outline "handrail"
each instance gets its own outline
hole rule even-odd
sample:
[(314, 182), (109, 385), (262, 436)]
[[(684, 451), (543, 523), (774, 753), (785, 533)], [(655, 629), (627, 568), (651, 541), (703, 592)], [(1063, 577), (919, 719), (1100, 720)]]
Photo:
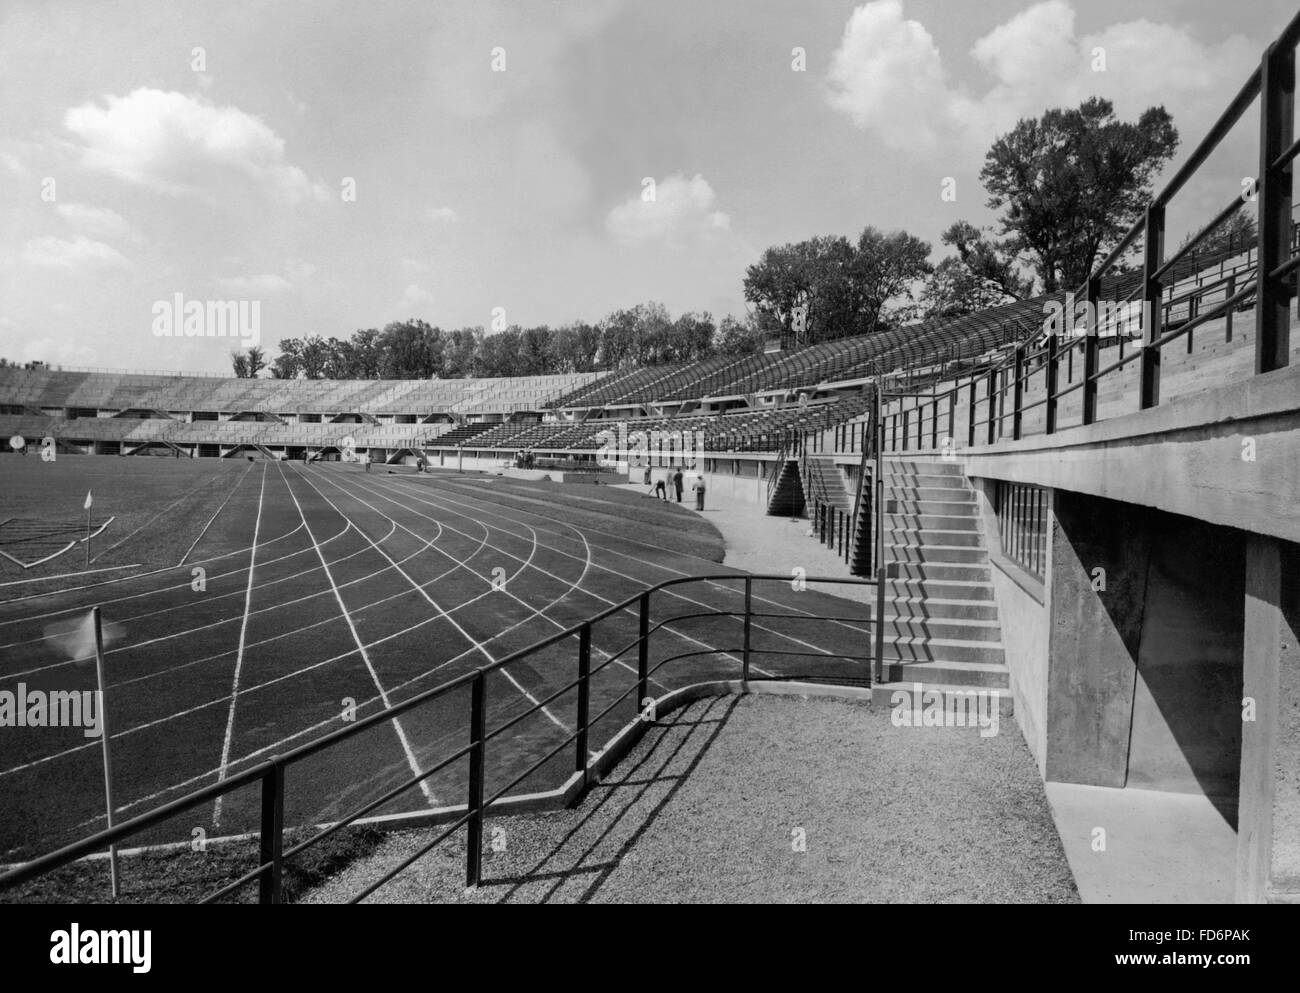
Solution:
[[(989, 367), (931, 397), (927, 405), (907, 386), (886, 396), (894, 408), (888, 415), (896, 438), (899, 420), (903, 420), (903, 448), (907, 447), (909, 412), (918, 416), (918, 446), (925, 447), (919, 425), (928, 410), (933, 433), (937, 436), (940, 399), (949, 402), (949, 434), (955, 433), (956, 397), (969, 388), (968, 441), (974, 445), (976, 425), (988, 426), (987, 441), (993, 444), (1010, 418), (1012, 439), (1019, 439), (1024, 411), (1046, 406), (1045, 432), (1056, 432), (1058, 400), (1083, 387), (1082, 424), (1096, 421), (1097, 380), (1133, 362), (1140, 363), (1139, 409), (1159, 404), (1160, 349), (1184, 337), (1190, 354), (1194, 329), (1225, 316), (1225, 340), (1232, 341), (1232, 313), (1254, 297), (1256, 313), (1256, 374), (1289, 364), (1289, 307), (1300, 256), (1290, 190), (1292, 161), (1300, 154), (1300, 141), (1293, 139), (1295, 47), (1300, 34), (1300, 12), (1261, 56), (1261, 61), (1189, 157), (1077, 291), (1065, 297), (1069, 307), (1075, 298), (1090, 305), (1089, 324), (1079, 345), (1084, 365), (1081, 381), (1058, 389), (1057, 375), (1062, 359), (1072, 365), (1076, 342), (1062, 342), (1056, 325), (1046, 325), (1003, 352)], [(1247, 202), (1241, 195), (1225, 206), (1167, 259), (1161, 258), (1166, 206), (1238, 123), (1257, 96), (1261, 105), (1260, 160), (1263, 169), (1252, 198), (1258, 204), (1257, 244), (1240, 246), (1234, 242), (1204, 258), (1196, 250)], [(1126, 356), (1123, 335), (1119, 335), (1120, 359), (1098, 370), (1101, 343), (1096, 308), (1101, 302), (1102, 279), (1135, 243), (1139, 233), (1144, 236), (1143, 270), (1124, 300), (1143, 300), (1143, 340)], [(1045, 375), (1045, 397), (1026, 403), (1023, 396), (1026, 382), (1041, 369)], [(894, 378), (910, 385), (919, 378), (915, 364)], [(1224, 297), (1203, 311), (1200, 303), (1222, 290)], [(1224, 272), (1224, 263), (1243, 254), (1245, 259)], [(1178, 282), (1195, 279), (1195, 285), (1178, 293)], [(1218, 279), (1201, 280), (1218, 263)], [(986, 396), (977, 397), (978, 381), (987, 382)], [(904, 399), (917, 400), (910, 412), (903, 409)], [(976, 411), (983, 404), (985, 417), (976, 420)], [(1122, 295), (1118, 282), (1111, 289)]]
[[(477, 885), (481, 877), (482, 821), (493, 804), (576, 740), (575, 768), (585, 779), (590, 758), (586, 739), (593, 725), (635, 690), (638, 701), (646, 699), (649, 677), (666, 663), (690, 655), (740, 654), (742, 680), (751, 681), (752, 654), (809, 655), (865, 661), (879, 671), (883, 660), (867, 655), (846, 656), (829, 650), (818, 654), (760, 649), (751, 645), (752, 619), (756, 616), (787, 616), (801, 620), (844, 620), (805, 612), (771, 615), (753, 611), (754, 582), (791, 582), (787, 574), (713, 573), (663, 580), (575, 624), (504, 656), (240, 772), (9, 870), (0, 877), (0, 889), (15, 887), (88, 855), (92, 855), (208, 801), (259, 782), (262, 788), (262, 819), (258, 834), (261, 852), (257, 867), (206, 897), (210, 901), (258, 880), (261, 903), (282, 903), (282, 874), (285, 860), (315, 844), (466, 756), (472, 762), (466, 813), (422, 850), (427, 850), (452, 831), (468, 823), (471, 841), (466, 853), (468, 885)], [(286, 851), (282, 847), (286, 770), (296, 763), (415, 708), (466, 687), (471, 688), (470, 741), (427, 770), (423, 770)], [(578, 727), (553, 750), (524, 769), (512, 782), (485, 799), (483, 771), (487, 743), (520, 720), (573, 690), (578, 690)], [(524, 712), (490, 731), (486, 727), (486, 676), (574, 636), (578, 636), (578, 676)], [(617, 654), (638, 648), (637, 681), (597, 716), (590, 713), (590, 678), (614, 661), (615, 655), (592, 670), (590, 657), (593, 624), (635, 608), (639, 618), (639, 637)], [(650, 636), (676, 622), (697, 617), (734, 617), (744, 621), (744, 643), (738, 650), (713, 646), (649, 664)], [(673, 615), (650, 627), (651, 595), (687, 583), (720, 583), (743, 581), (744, 609)], [(806, 583), (870, 586), (875, 581), (854, 577), (806, 577)], [(361, 899), (410, 863), (411, 859), (360, 894)], [(867, 665), (866, 681), (869, 685), (873, 668)], [(882, 651), (877, 629), (876, 652)]]

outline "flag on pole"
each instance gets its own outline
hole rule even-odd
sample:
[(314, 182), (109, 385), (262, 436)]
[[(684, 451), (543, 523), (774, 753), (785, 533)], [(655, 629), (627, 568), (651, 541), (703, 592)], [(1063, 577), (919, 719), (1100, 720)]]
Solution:
[(86, 498), (84, 504), (84, 509), (90, 510), (92, 506), (93, 502), (92, 491), (88, 490)]

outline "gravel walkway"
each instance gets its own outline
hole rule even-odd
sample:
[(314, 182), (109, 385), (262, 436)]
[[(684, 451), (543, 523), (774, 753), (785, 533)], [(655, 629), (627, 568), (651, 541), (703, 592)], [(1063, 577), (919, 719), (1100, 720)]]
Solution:
[[(1012, 721), (1004, 721), (999, 735), (983, 739), (976, 728), (895, 728), (887, 712), (836, 700), (751, 696), (710, 698), (668, 715), (575, 810), (487, 821), (483, 885), (471, 895), (463, 891), (463, 830), (370, 897), (373, 902), (1079, 902), (1077, 892), (1032, 759)], [(425, 830), (393, 834), (370, 858), (351, 867), (308, 896), (307, 903), (343, 900), (432, 837)]]

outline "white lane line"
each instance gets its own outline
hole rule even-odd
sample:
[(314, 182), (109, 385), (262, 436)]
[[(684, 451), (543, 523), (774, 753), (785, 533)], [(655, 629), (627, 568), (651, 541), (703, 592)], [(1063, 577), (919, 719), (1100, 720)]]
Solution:
[[(253, 463), (250, 463), (242, 475), (212, 516), (178, 562), (177, 567), (181, 567), (190, 554), (237, 491), (253, 467)], [(263, 483), (265, 478), (265, 469), (263, 475)]]
[[(385, 710), (391, 706), (387, 693), (375, 670), (366, 647), (359, 634), (343, 600), (340, 590), (333, 577), (331, 569), (314, 537), (313, 533), (296, 495), (284, 474), (283, 466), (277, 463), (290, 495), (302, 518), (319, 557), (343, 617), (347, 623), (353, 639), (384, 703)], [(392, 723), (412, 773), (417, 776), (423, 774), (399, 718), (393, 717)], [(419, 784), (430, 806), (436, 806), (437, 802), (427, 779), (420, 779)], [(358, 527), (357, 532), (368, 541), (371, 541)], [(372, 546), (388, 557), (378, 546), (371, 542)], [(348, 520), (346, 515), (339, 515)]]
[[(586, 559), (582, 565), (582, 573), (578, 576), (576, 581), (565, 580), (554, 573), (548, 572), (537, 565), (531, 565), (534, 570), (563, 584), (567, 584), (569, 588), (540, 610), (536, 607), (531, 606), (511, 592), (508, 584), (500, 591), (513, 599), (517, 603), (527, 611), (532, 612), (534, 616), (539, 617), (556, 628), (563, 630), (569, 626), (562, 623), (549, 615), (548, 611), (562, 600), (574, 593), (585, 595), (589, 595), (598, 599), (605, 603), (614, 603), (614, 600), (609, 600), (603, 597), (599, 597), (588, 590), (584, 590), (581, 585), (593, 564), (593, 559), (591, 559), (591, 549), (589, 545), (586, 549)], [(422, 513), (410, 504), (404, 503), (385, 492), (386, 487), (381, 487), (377, 489), (373, 486), (369, 486), (364, 489), (393, 504), (418, 517), (423, 517), (427, 521), (432, 521), (440, 527), (444, 526), (441, 521), (429, 516), (428, 513)], [(549, 548), (549, 546), (539, 545), (537, 538), (537, 531), (522, 522), (520, 522), (521, 528), (526, 528), (532, 536), (533, 546), (533, 552), (530, 552), (528, 559), (519, 572), (523, 572), (532, 562), (538, 547)], [(594, 643), (590, 648), (605, 662), (615, 657)], [(629, 672), (635, 673), (638, 671), (622, 659), (615, 659), (614, 664), (625, 669)], [(523, 538), (524, 535), (514, 533), (497, 525), (497, 530), (514, 538)], [(486, 541), (486, 535), (490, 535), (490, 530), (483, 521), (473, 521), (484, 530), (485, 537), (483, 541)], [(652, 676), (649, 681), (661, 689), (668, 690), (667, 686)], [(495, 551), (502, 551), (504, 555), (519, 561), (517, 556), (510, 555), (510, 552), (506, 552), (494, 545), (488, 546)], [(472, 572), (485, 581), (489, 581), (484, 574), (468, 568), (468, 572)], [(348, 490), (344, 490), (343, 487), (333, 480), (330, 480), (330, 484), (336, 487), (344, 493), (348, 493)], [(454, 511), (450, 511), (456, 516), (461, 517), (466, 516)], [(447, 525), (447, 530), (457, 530), (449, 525)], [(586, 543), (585, 536), (581, 541)], [(464, 535), (464, 532), (455, 532)], [(359, 486), (361, 481), (356, 481)], [(468, 520), (474, 520), (470, 516)], [(703, 642), (696, 642), (702, 645)], [(415, 532), (410, 533), (415, 534)]]
[[(239, 636), (226, 726), (218, 774), (218, 782), (224, 781), (227, 775), (234, 722), (244, 655), (254, 580), (257, 548), (260, 535), (260, 524), (265, 494), (266, 472), (264, 463), (250, 557), (243, 615)], [(223, 796), (219, 795), (215, 801), (213, 827), (220, 827)]]
[[(835, 653), (791, 635), (755, 621), (751, 623), (754, 630), (760, 630), (782, 639), (812, 650), (829, 658), (837, 658), (842, 657)], [(619, 557), (632, 559), (659, 570), (684, 577), (690, 577), (690, 573), (664, 565), (637, 558), (633, 555), (607, 546), (596, 546), (603, 550)], [(510, 507), (488, 500), (498, 507), (511, 510), (564, 526), (578, 534), (578, 529), (572, 525), (523, 508)], [(806, 615), (811, 619), (816, 619), (816, 614), (755, 594), (752, 598), (758, 602), (780, 606)], [(712, 609), (718, 609), (712, 605), (685, 595), (672, 589), (664, 589), (663, 593), (686, 602)], [(632, 581), (644, 586), (644, 581), (635, 577), (599, 563), (595, 563), (596, 568)], [(743, 596), (743, 591), (712, 580), (703, 580), (702, 583), (724, 592)], [(860, 628), (848, 623), (836, 621), (831, 623), (864, 634), (869, 633), (870, 628)], [(481, 510), (463, 502), (452, 500), (446, 496), (438, 495), (438, 499), (454, 505)], [(537, 529), (563, 540), (573, 540), (551, 528), (541, 527)], [(520, 526), (527, 527), (522, 521), (499, 512), (495, 515)], [(578, 556), (553, 546), (545, 546), (558, 553), (577, 560)], [(743, 616), (729, 615), (731, 619), (743, 624)], [(744, 579), (745, 573), (737, 572), (735, 579)], [(757, 669), (765, 675), (771, 675), (763, 670)], [(756, 668), (752, 663), (750, 668)]]
[[(709, 652), (731, 660), (738, 663), (742, 661), (735, 654), (717, 649), (716, 647), (672, 627), (661, 628), (669, 635), (705, 649)], [(627, 579), (643, 589), (648, 585), (644, 581), (634, 576), (620, 572), (609, 567), (593, 561), (592, 565), (601, 571)], [(714, 605), (687, 597), (669, 590), (664, 590), (663, 593), (670, 593), (677, 598), (701, 606), (707, 607), (711, 610), (717, 609)], [(468, 514), (446, 507), (440, 507), (434, 502), (427, 500), (419, 500), (427, 505), (439, 509), (446, 510), (455, 515), (471, 520), (476, 520)], [(589, 590), (579, 590), (582, 594), (594, 598), (611, 606), (616, 605), (616, 601)], [(543, 547), (560, 555), (571, 559), (578, 560), (578, 556), (557, 547), (549, 545), (543, 545)], [(567, 582), (563, 578), (540, 567), (535, 567), (537, 571), (563, 582)], [(765, 676), (773, 676), (773, 674), (751, 662), (750, 668)], [(497, 513), (497, 517), (522, 527), (530, 527), (521, 522)], [(635, 616), (639, 616), (638, 611), (629, 605), (623, 608), (622, 612)], [(470, 506), (453, 500), (448, 500), (444, 497), (439, 498), (456, 506)], [(515, 558), (512, 554), (496, 546), (490, 546), (502, 554)], [(516, 537), (521, 537), (503, 527), (498, 526), (498, 530)], [(549, 529), (539, 528), (543, 532), (556, 535), (561, 538), (565, 537)], [(798, 641), (778, 632), (772, 632), (791, 640)], [(448, 530), (457, 531), (453, 526), (444, 524)], [(753, 627), (757, 628), (762, 627), (755, 623)], [(604, 546), (597, 546), (608, 551)], [(410, 492), (404, 488), (402, 492)], [(533, 516), (542, 516), (535, 513)], [(552, 519), (542, 517), (546, 520)], [(739, 574), (742, 578), (744, 574)], [(470, 509), (476, 509), (471, 506)]]
[[(429, 595), (427, 591), (399, 566), (378, 545), (374, 545), (375, 549), (393, 564), (396, 569), (440, 615), (446, 618), (461, 634), (465, 639), (491, 663), (496, 663), (496, 658), (487, 649), (482, 641), (475, 638), (463, 627), (439, 604)], [(572, 733), (572, 729), (564, 722), (555, 716), (547, 706), (540, 706), (540, 701), (532, 694), (512, 675), (504, 669), (497, 669), (501, 674), (527, 699), (558, 727), (568, 733)], [(384, 514), (367, 501), (335, 484), (337, 488), (384, 519), (396, 524), (419, 540), (423, 540), (415, 532)], [(332, 507), (346, 519), (351, 520), (304, 474), (303, 477), (314, 490)], [(482, 575), (467, 568), (468, 571), (485, 579)], [(361, 528), (357, 527), (358, 532), (366, 537)], [(449, 555), (440, 549), (434, 549), (444, 555)], [(473, 538), (461, 532), (466, 538)]]
[[(527, 514), (555, 524), (560, 524), (576, 532), (577, 528), (568, 523), (527, 509), (490, 500), (483, 501), (500, 508)], [(811, 611), (795, 607), (781, 601), (774, 600), (755, 593), (752, 598), (756, 602), (763, 603), (786, 608), (814, 619), (818, 616)], [(850, 622), (835, 620), (831, 624), (862, 634), (869, 635), (871, 631), (869, 620), (863, 622), (868, 627), (862, 627)], [(622, 537), (614, 533), (596, 529), (590, 529), (595, 533), (609, 536), (630, 544), (640, 545), (658, 550), (656, 546), (636, 539)], [(726, 593), (742, 596), (744, 591), (714, 580), (707, 580), (705, 584)], [(635, 556), (612, 547), (599, 545), (601, 549), (619, 557), (632, 559), (639, 562), (643, 561)], [(655, 568), (681, 576), (691, 575), (686, 572), (656, 563), (645, 562)], [(560, 533), (548, 528), (540, 528), (543, 532), (563, 537)], [(458, 493), (465, 496), (465, 491), (457, 486), (450, 486)], [(523, 523), (513, 518), (497, 515), (516, 523)], [(744, 572), (739, 571), (736, 578), (743, 578)], [(755, 627), (769, 631), (756, 623)], [(735, 568), (721, 564), (725, 568)], [(461, 506), (470, 506), (466, 504), (457, 504)]]

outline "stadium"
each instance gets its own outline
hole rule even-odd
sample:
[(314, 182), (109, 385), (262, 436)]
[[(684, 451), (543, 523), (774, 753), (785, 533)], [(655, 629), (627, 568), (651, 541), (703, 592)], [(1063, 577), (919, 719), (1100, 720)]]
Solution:
[[(1277, 34), (1206, 133), (1195, 135), (1083, 278), (1010, 299), (810, 341), (806, 306), (738, 352), (592, 363), (583, 371), (386, 378), (143, 372), (32, 362), (0, 365), (0, 736), (0, 900), (7, 902), (1030, 902), (1288, 903), (1300, 901), (1300, 397), (1293, 111), (1298, 15)], [(1166, 211), (1243, 130), (1260, 169), (1247, 197), (1228, 190), (1173, 249)], [(1244, 236), (1218, 236), (1238, 216), (1254, 221)]]

